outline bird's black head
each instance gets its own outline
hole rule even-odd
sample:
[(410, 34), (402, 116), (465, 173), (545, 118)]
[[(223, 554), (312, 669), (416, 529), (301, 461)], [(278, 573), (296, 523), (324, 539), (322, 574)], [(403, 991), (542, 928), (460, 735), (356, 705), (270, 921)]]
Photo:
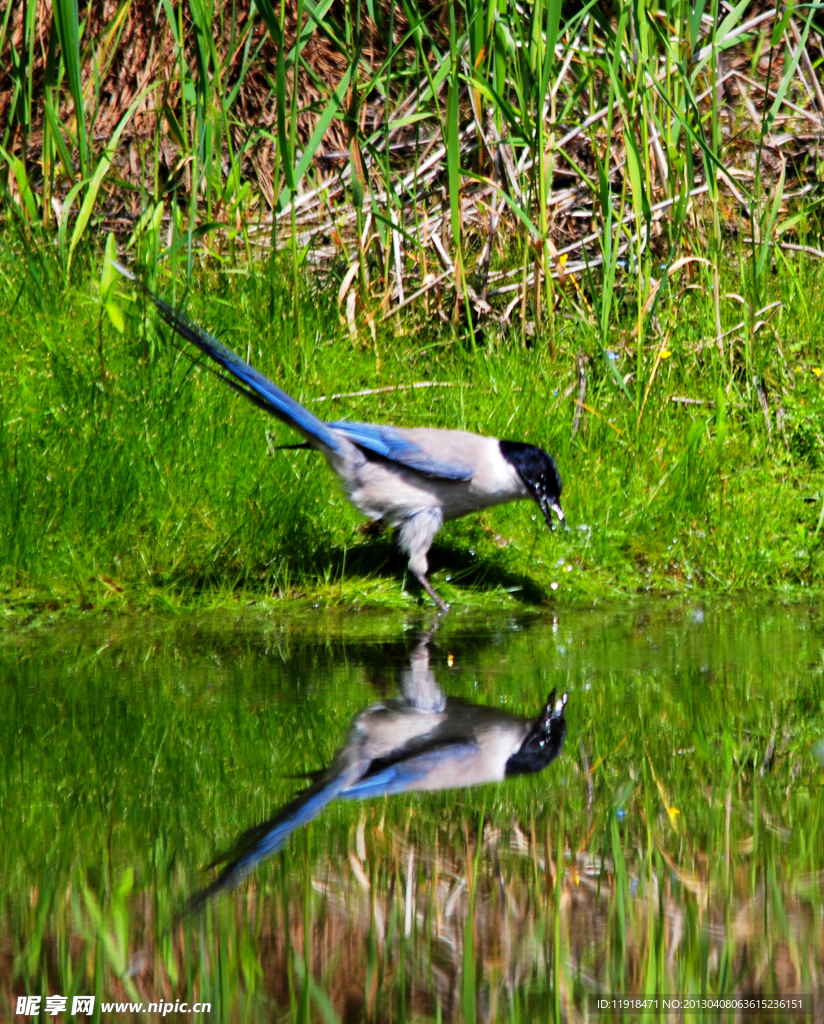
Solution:
[(569, 695), (565, 694), (556, 701), (556, 689), (550, 693), (543, 712), (531, 727), (519, 750), (508, 759), (505, 768), (506, 776), (539, 772), (560, 754), (566, 735), (566, 724), (563, 711)]
[(559, 472), (553, 458), (542, 449), (532, 444), (500, 440), (499, 444), (502, 455), (515, 468), (524, 484), (542, 511), (551, 530), (555, 528), (551, 513), (555, 513), (559, 521), (563, 522), (564, 515), (560, 502), (562, 484)]

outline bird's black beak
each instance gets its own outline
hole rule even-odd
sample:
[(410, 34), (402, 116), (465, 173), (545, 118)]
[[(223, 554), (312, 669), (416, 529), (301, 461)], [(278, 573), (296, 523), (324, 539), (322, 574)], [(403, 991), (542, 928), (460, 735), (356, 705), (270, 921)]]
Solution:
[(560, 523), (564, 522), (565, 516), (562, 508), (558, 500), (551, 500), (544, 497), (539, 500), (539, 506), (550, 529), (554, 531), (556, 525), (551, 513), (554, 513)]
[(567, 729), (564, 712), (568, 696), (565, 692), (560, 698), (556, 699), (556, 690), (550, 693), (546, 704), (540, 715), (533, 723), (519, 750), (508, 759), (505, 770), (506, 775), (533, 773), (540, 771), (559, 755), (563, 746)]
[(568, 693), (564, 693), (560, 698), (556, 699), (557, 690), (553, 689), (549, 695), (544, 709), (538, 721), (539, 725), (549, 733), (552, 727), (552, 723), (563, 719), (564, 715), (564, 709), (568, 700)]

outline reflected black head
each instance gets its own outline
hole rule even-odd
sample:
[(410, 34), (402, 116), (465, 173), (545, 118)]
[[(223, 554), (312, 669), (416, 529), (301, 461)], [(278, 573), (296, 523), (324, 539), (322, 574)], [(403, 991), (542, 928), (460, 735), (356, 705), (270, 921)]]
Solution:
[(499, 444), (502, 455), (516, 470), (532, 496), (541, 509), (550, 528), (554, 528), (551, 512), (555, 513), (559, 520), (563, 522), (564, 516), (560, 503), (562, 484), (559, 472), (553, 458), (542, 449), (532, 444), (500, 440)]
[(566, 724), (564, 716), (564, 708), (567, 701), (567, 693), (558, 701), (554, 689), (550, 694), (544, 711), (534, 723), (518, 751), (509, 758), (505, 767), (505, 776), (539, 772), (560, 754), (566, 735)]

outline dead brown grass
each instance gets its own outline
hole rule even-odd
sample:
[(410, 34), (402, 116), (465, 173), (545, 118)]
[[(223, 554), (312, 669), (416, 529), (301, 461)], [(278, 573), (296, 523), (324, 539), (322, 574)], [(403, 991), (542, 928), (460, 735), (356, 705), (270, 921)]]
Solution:
[[(81, 43), (84, 93), (90, 106), (88, 130), (97, 145), (104, 145), (139, 93), (147, 91), (122, 139), (118, 163), (123, 182), (145, 189), (153, 184), (146, 180), (146, 167), (153, 167), (153, 148), (157, 145), (161, 173), (167, 181), (181, 174), (187, 187), (190, 183), (173, 127), (182, 119), (181, 62), (197, 77), (193, 22), (188, 4), (175, 5), (182, 22), (183, 54), (178, 49), (171, 27), (155, 0), (103, 0), (81, 7), (80, 18), (85, 20)], [(217, 56), (225, 70), (225, 87), (228, 92), (242, 79), (231, 117), (232, 143), (239, 148), (250, 132), (275, 125), (274, 85), (277, 48), (259, 16), (253, 18), (251, 0), (238, 0), (225, 6), (215, 19)], [(48, 55), (56, 40), (51, 0), (37, 0), (35, 42), (29, 75), (33, 101), (29, 123), (17, 119), (8, 150), (26, 161), (29, 172), (37, 182), (45, 118), (42, 99), (47, 83)], [(5, 44), (0, 53), (0, 126), (13, 121), (12, 50), (23, 51), (26, 4), (12, 4)], [(317, 79), (334, 89), (347, 68), (346, 58), (326, 35), (314, 31), (303, 49), (303, 60)], [(305, 143), (317, 120), (316, 108), (326, 99), (308, 73), (298, 77), (298, 135)], [(387, 55), (390, 0), (382, 0), (383, 24), (377, 25), (362, 11), (365, 40), (363, 55), (370, 67), (377, 68)], [(259, 137), (250, 151), (246, 168), (271, 204), (273, 197), (273, 141)], [(317, 162), (327, 165), (348, 157), (347, 129), (341, 119), (334, 120), (317, 155)], [(293, 45), (298, 31), (296, 4), (288, 3), (283, 17), (287, 48)], [(65, 87), (60, 93), (59, 116), (63, 125), (73, 124), (73, 104)], [(393, 14), (395, 44), (410, 27), (401, 8)], [(330, 18), (343, 27), (345, 0), (333, 0)], [(244, 48), (249, 34), (256, 59), (244, 70)], [(438, 0), (429, 0), (420, 7), (430, 11), (443, 4)], [(290, 73), (286, 83), (291, 95), (295, 77)], [(98, 84), (98, 102), (94, 102), (96, 80)], [(368, 117), (368, 107), (363, 107), (361, 116)], [(63, 193), (73, 184), (65, 181)]]

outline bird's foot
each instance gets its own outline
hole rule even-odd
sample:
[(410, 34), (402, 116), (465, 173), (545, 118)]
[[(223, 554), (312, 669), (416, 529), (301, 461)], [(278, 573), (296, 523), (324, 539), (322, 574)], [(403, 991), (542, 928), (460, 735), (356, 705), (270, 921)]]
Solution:
[(438, 607), (440, 614), (446, 614), (449, 610), (449, 605), (442, 600), (432, 586), (425, 574), (416, 574), (417, 578), (422, 586), (426, 591)]

